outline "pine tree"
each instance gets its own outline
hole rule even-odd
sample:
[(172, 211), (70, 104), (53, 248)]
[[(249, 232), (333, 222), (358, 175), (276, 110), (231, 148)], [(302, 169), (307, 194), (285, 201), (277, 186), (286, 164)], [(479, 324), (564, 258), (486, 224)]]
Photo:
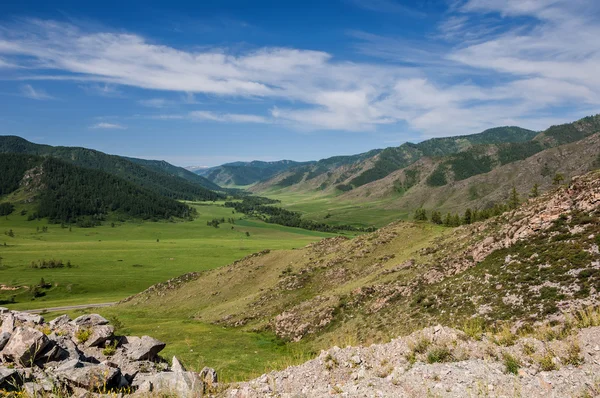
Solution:
[(516, 209), (519, 206), (520, 202), (519, 196), (517, 192), (515, 187), (513, 186), (510, 196), (509, 201), (509, 208), (512, 210)]
[(421, 208), (420, 208), (415, 211), (414, 219), (418, 221), (427, 221), (427, 213), (425, 209)]
[(433, 211), (431, 215), (431, 221), (435, 224), (440, 225), (443, 223), (441, 213), (438, 211)]
[(464, 214), (463, 219), (463, 224), (467, 225), (472, 223), (473, 221), (473, 217), (472, 212), (470, 208), (467, 208)]
[(531, 191), (529, 196), (532, 198), (536, 198), (539, 197), (539, 186), (536, 182), (533, 187)]
[(556, 173), (553, 179), (553, 185), (560, 185), (564, 180), (565, 179), (563, 175), (559, 173)]

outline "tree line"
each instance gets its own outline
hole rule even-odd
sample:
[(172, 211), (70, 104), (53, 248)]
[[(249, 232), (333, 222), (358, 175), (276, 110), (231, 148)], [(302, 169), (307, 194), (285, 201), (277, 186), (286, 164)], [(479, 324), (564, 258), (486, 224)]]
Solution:
[(235, 211), (260, 218), (266, 222), (291, 227), (299, 228), (316, 231), (334, 233), (340, 231), (365, 232), (372, 232), (377, 229), (373, 227), (362, 228), (349, 225), (334, 225), (302, 219), (301, 213), (292, 211), (271, 205), (280, 202), (271, 199), (251, 196), (245, 198), (241, 201), (235, 202), (229, 201), (224, 204), (227, 207), (235, 209)]
[[(475, 209), (467, 208), (462, 215), (457, 213), (448, 213), (444, 216), (441, 212), (436, 210), (429, 212), (423, 208), (416, 209), (414, 215), (414, 220), (419, 221), (430, 221), (437, 225), (442, 225), (448, 227), (457, 227), (463, 225), (468, 225), (479, 221), (483, 221), (492, 217), (498, 216), (508, 211), (517, 209), (521, 203), (521, 198), (514, 186), (510, 192), (508, 200), (504, 203), (496, 203), (491, 207), (483, 209)], [(535, 198), (539, 196), (539, 186), (536, 182), (529, 193), (529, 198)], [(553, 185), (560, 185), (565, 179), (562, 174), (556, 174), (553, 180)]]

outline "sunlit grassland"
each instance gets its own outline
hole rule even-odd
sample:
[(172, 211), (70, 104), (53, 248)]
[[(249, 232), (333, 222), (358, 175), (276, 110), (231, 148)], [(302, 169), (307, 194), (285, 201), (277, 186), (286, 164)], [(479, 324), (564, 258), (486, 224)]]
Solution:
[[(144, 222), (138, 221), (116, 222), (113, 228), (110, 221), (99, 227), (91, 228), (80, 228), (49, 224), (44, 220), (27, 221), (27, 215), (20, 215), (21, 206), (10, 216), (0, 218), (0, 284), (22, 289), (0, 291), (0, 299), (9, 307), (18, 309), (43, 308), (68, 305), (117, 301), (145, 289), (151, 285), (188, 272), (212, 269), (228, 264), (248, 254), (266, 249), (286, 249), (302, 247), (329, 234), (279, 226), (249, 219), (238, 220), (242, 214), (232, 214), (231, 209), (222, 207), (219, 203), (195, 203), (199, 215), (194, 221), (164, 222)], [(36, 269), (31, 267), (32, 262), (52, 259), (70, 262), (72, 268)], [(43, 296), (32, 299), (29, 287), (39, 284), (42, 278), (53, 287), (42, 289)], [(207, 226), (206, 221), (222, 217), (226, 219), (232, 217), (236, 218), (236, 225), (226, 223), (217, 228)], [(14, 295), (16, 303), (9, 303)], [(14, 237), (8, 235), (11, 230)]]
[(290, 210), (300, 212), (305, 218), (317, 221), (326, 222), (333, 225), (348, 224), (363, 227), (375, 226), (381, 227), (397, 220), (407, 219), (411, 216), (404, 211), (389, 208), (389, 204), (398, 198), (392, 197), (381, 200), (359, 202), (342, 200), (334, 194), (325, 194), (315, 191), (308, 191), (300, 192), (277, 189), (262, 192), (258, 195), (282, 201), (280, 206)]

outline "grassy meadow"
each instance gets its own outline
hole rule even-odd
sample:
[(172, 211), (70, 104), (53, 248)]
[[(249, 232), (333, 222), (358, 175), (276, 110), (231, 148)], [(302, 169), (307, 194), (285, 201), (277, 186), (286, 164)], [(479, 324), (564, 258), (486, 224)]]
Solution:
[[(287, 249), (300, 247), (326, 236), (327, 234), (280, 226), (243, 218), (242, 214), (232, 214), (231, 209), (225, 208), (218, 203), (194, 203), (199, 215), (194, 221), (168, 222), (143, 222), (139, 221), (115, 222), (114, 227), (107, 221), (102, 226), (93, 228), (63, 227), (43, 220), (27, 221), (27, 215), (20, 215), (21, 207), (9, 216), (0, 218), (0, 285), (0, 302), (14, 309), (30, 309), (117, 301), (143, 290), (151, 285), (188, 272), (207, 270), (226, 265), (248, 254), (267, 249)], [(31, 267), (33, 262), (45, 261), (62, 260), (64, 267), (39, 269)], [(217, 228), (206, 226), (207, 221), (223, 217), (236, 217), (235, 225), (226, 223)], [(39, 290), (39, 297), (34, 298), (29, 287), (38, 285), (43, 278), (48, 287)]]
[(360, 227), (368, 227), (372, 226), (381, 227), (394, 221), (409, 219), (411, 215), (403, 211), (387, 208), (389, 204), (398, 198), (392, 197), (381, 200), (375, 200), (367, 202), (345, 201), (340, 200), (336, 195), (308, 191), (302, 192), (274, 189), (257, 194), (282, 201), (277, 205), (292, 211), (300, 212), (305, 218), (317, 221), (326, 222), (333, 225), (348, 224)]

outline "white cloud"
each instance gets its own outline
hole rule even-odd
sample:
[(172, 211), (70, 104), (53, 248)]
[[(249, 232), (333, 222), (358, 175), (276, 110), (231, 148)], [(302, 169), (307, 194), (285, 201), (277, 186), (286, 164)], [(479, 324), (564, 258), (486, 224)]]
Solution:
[(264, 117), (256, 115), (248, 114), (217, 113), (208, 111), (194, 111), (189, 113), (188, 117), (194, 120), (198, 120), (218, 122), (237, 123), (270, 123), (270, 121)]
[[(183, 99), (170, 101), (159, 98), (143, 99), (139, 104), (160, 109), (173, 104), (196, 103), (195, 95), (202, 94), (221, 100), (264, 102), (264, 116), (239, 112), (213, 112), (200, 110), (189, 113), (152, 115), (148, 117), (160, 120), (189, 120), (228, 123), (275, 123), (302, 129), (327, 129), (357, 131), (375, 130), (379, 126), (403, 122), (427, 136), (471, 133), (499, 124), (522, 124), (526, 127), (539, 127), (539, 121), (570, 120), (600, 107), (600, 75), (596, 72), (600, 61), (600, 19), (596, 18), (599, 5), (593, 0), (471, 0), (460, 2), (438, 28), (437, 34), (426, 42), (382, 37), (363, 32), (350, 32), (363, 55), (385, 58), (386, 62), (355, 63), (339, 60), (327, 52), (289, 48), (265, 48), (239, 53), (219, 49), (187, 51), (153, 43), (138, 35), (112, 32), (88, 32), (72, 25), (37, 20), (0, 30), (0, 54), (3, 60), (31, 70), (44, 69), (46, 74), (19, 77), (34, 80), (76, 80), (100, 87), (132, 86), (145, 89), (181, 93)], [(379, 7), (396, 3), (391, 0), (365, 4)], [(553, 114), (560, 106), (571, 111)], [(519, 24), (513, 24), (512, 17), (519, 17)]]
[(114, 123), (100, 122), (90, 126), (90, 128), (95, 129), (126, 129), (126, 127), (122, 125)]
[(35, 89), (32, 85), (28, 84), (25, 84), (20, 87), (21, 94), (25, 97), (32, 99), (39, 100), (44, 100), (53, 99), (53, 97), (47, 94), (44, 90), (40, 89)]
[(100, 96), (107, 97), (122, 97), (123, 93), (119, 90), (117, 86), (113, 84), (88, 84), (78, 86), (87, 93)]
[(160, 98), (155, 98), (151, 99), (147, 99), (138, 101), (141, 105), (148, 107), (155, 108), (163, 108), (171, 104), (170, 103), (170, 102), (164, 99)]

